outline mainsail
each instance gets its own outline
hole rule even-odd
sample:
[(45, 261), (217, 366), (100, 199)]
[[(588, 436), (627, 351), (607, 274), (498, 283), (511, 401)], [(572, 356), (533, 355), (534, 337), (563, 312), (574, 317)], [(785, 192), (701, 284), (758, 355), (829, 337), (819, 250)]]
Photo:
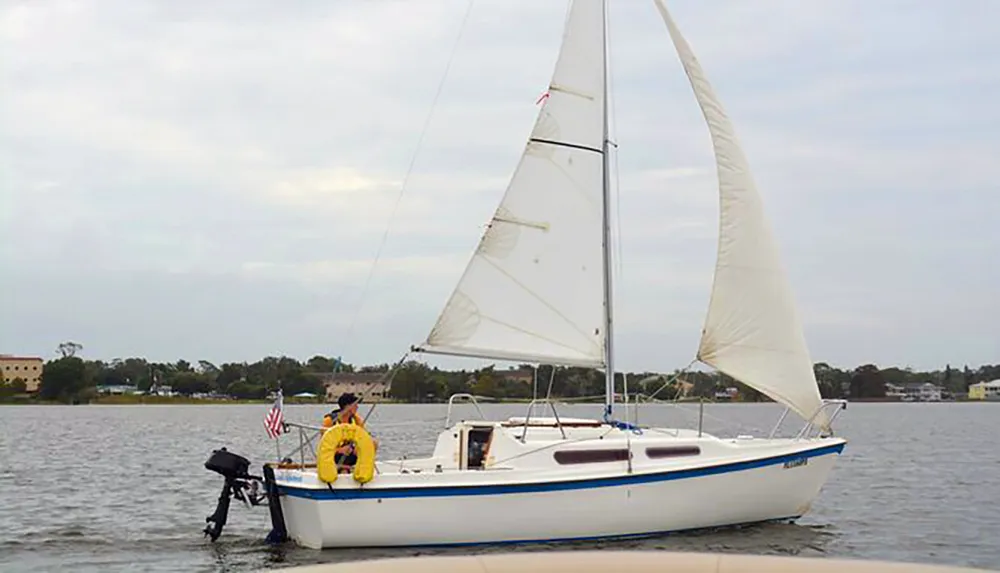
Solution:
[(605, 346), (602, 232), (605, 65), (603, 54), (604, 32), (603, 2), (592, 0), (571, 3), (561, 47), (550, 87), (529, 139), (504, 196), (469, 263), (425, 342), (414, 347), (415, 351), (588, 367), (603, 367)]
[(713, 289), (697, 356), (703, 362), (784, 404), (804, 418), (824, 427), (828, 425), (802, 329), (788, 281), (780, 260), (778, 249), (744, 155), (728, 117), (695, 56), (661, 0), (654, 0), (664, 20), (709, 128), (715, 154), (720, 194), (719, 242)]

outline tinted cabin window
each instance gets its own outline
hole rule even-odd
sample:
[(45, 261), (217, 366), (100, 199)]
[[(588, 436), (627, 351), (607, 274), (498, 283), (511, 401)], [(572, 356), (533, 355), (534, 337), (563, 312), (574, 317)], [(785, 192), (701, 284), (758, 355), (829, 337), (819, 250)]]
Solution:
[(688, 456), (700, 455), (700, 448), (697, 446), (673, 446), (671, 447), (656, 447), (646, 448), (646, 456), (652, 459)]
[(560, 464), (576, 464), (621, 461), (627, 461), (629, 452), (625, 449), (601, 449), (599, 450), (572, 450), (558, 451), (554, 453), (555, 460)]

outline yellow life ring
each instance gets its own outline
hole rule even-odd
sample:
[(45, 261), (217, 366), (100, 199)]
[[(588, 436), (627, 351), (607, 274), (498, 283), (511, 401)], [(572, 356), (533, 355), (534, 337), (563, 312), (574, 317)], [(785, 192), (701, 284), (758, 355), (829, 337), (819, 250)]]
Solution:
[(336, 450), (347, 442), (354, 442), (357, 461), (353, 469), (353, 478), (359, 483), (363, 484), (372, 480), (374, 476), (375, 449), (371, 436), (363, 426), (349, 423), (339, 423), (326, 430), (319, 444), (317, 452), (317, 473), (320, 480), (327, 483), (332, 483), (336, 481), (339, 473), (335, 461)]

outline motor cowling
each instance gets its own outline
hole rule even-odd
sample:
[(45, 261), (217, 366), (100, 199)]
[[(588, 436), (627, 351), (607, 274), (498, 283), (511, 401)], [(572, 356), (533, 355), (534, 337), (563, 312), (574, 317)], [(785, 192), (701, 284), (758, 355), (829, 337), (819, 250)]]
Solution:
[(250, 462), (248, 459), (233, 453), (229, 452), (224, 447), (219, 450), (214, 450), (209, 458), (205, 463), (205, 468), (221, 475), (227, 479), (247, 478)]

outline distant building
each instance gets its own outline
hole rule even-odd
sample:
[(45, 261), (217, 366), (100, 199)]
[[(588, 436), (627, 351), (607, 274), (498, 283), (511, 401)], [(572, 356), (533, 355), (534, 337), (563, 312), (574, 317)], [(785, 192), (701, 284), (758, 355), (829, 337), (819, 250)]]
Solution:
[(148, 394), (152, 396), (156, 396), (171, 397), (176, 395), (171, 385), (154, 384), (149, 390)]
[(136, 385), (96, 385), (96, 391), (101, 394), (114, 395), (132, 395), (140, 393)]
[[(666, 400), (677, 399), (689, 396), (693, 391), (695, 387), (693, 383), (686, 381), (679, 377), (662, 374), (651, 374), (636, 380), (637, 375), (631, 376), (629, 380), (629, 388), (636, 388), (638, 385), (638, 393), (649, 398), (658, 398), (661, 400)], [(674, 390), (673, 395), (669, 392), (663, 393), (668, 387)]]
[(995, 400), (1000, 401), (1000, 379), (970, 385), (968, 396), (969, 400)]
[(941, 387), (929, 382), (923, 383), (913, 383), (907, 384), (904, 388), (905, 398), (914, 401), (932, 402), (941, 400)]
[(687, 397), (693, 392), (695, 385), (692, 383), (678, 379), (677, 379), (671, 384), (677, 388), (677, 392), (676, 397), (678, 398)]
[(325, 387), (326, 402), (335, 403), (341, 394), (348, 392), (352, 393), (368, 402), (377, 402), (389, 396), (390, 383), (382, 380), (389, 377), (389, 373), (378, 372), (350, 373), (330, 373), (318, 374)]
[(0, 371), (4, 383), (8, 384), (13, 382), (18, 379), (22, 379), (25, 383), (27, 392), (33, 393), (38, 391), (44, 362), (42, 358), (38, 357), (33, 357), (17, 356), (6, 354), (0, 354)]
[(737, 387), (728, 387), (721, 390), (716, 390), (714, 394), (715, 401), (716, 400), (724, 401), (729, 400), (733, 400), (737, 397), (739, 392)]
[(530, 368), (526, 369), (516, 368), (510, 368), (509, 370), (497, 372), (497, 374), (509, 382), (518, 382), (531, 385), (535, 380), (535, 370)]
[(889, 383), (885, 384), (886, 397), (889, 398), (902, 399), (907, 395), (905, 386)]

